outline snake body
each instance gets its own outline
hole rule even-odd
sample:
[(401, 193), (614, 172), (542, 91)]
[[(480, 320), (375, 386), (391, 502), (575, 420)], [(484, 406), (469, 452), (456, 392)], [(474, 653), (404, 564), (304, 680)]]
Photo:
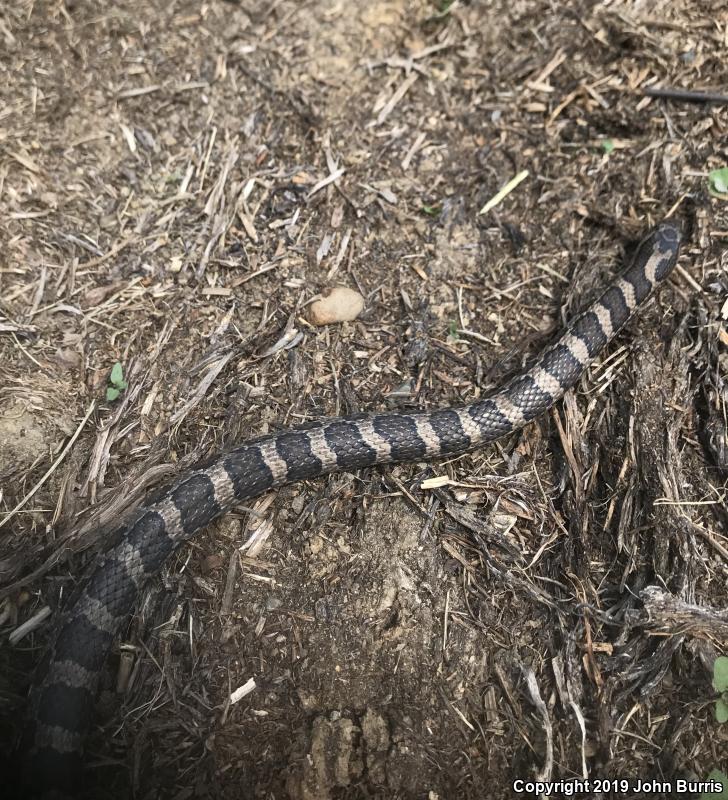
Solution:
[(253, 439), (220, 456), (206, 466), (188, 471), (169, 489), (137, 511), (121, 530), (117, 544), (105, 555), (63, 619), (41, 679), (31, 691), (28, 719), (20, 746), (28, 797), (75, 797), (82, 776), (84, 739), (91, 725), (98, 679), (116, 635), (131, 612), (143, 584), (158, 572), (167, 558), (185, 541), (234, 506), (275, 487), (324, 474), (382, 464), (448, 457), (465, 453), (519, 429), (551, 407), (578, 380), (585, 369), (676, 264), (681, 236), (678, 226), (663, 221), (642, 241), (630, 266), (597, 301), (571, 323), (555, 343), (543, 351), (535, 365), (489, 397), (463, 407), (416, 413), (388, 412), (361, 417), (335, 418)]

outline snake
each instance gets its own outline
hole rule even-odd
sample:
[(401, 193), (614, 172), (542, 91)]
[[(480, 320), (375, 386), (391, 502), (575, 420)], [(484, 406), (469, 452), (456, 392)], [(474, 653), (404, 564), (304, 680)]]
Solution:
[(93, 722), (95, 698), (101, 672), (121, 626), (127, 620), (145, 583), (159, 572), (166, 560), (187, 540), (236, 505), (282, 485), (339, 471), (351, 471), (371, 466), (454, 457), (472, 451), (520, 429), (552, 407), (578, 381), (585, 370), (670, 272), (677, 262), (682, 235), (679, 223), (664, 219), (642, 239), (626, 269), (599, 298), (567, 325), (559, 337), (542, 351), (535, 363), (486, 397), (468, 405), (408, 413), (399, 411), (323, 419), (249, 440), (180, 475), (168, 489), (141, 504), (111, 537), (116, 543), (103, 555), (57, 625), (57, 633), (31, 690), (19, 748), (26, 797), (61, 798), (78, 796), (84, 769), (84, 741)]

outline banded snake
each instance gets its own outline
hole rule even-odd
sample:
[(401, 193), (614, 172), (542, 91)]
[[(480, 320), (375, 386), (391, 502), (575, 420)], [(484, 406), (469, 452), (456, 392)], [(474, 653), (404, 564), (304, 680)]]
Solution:
[(669, 275), (677, 260), (681, 237), (679, 226), (663, 221), (642, 241), (629, 268), (583, 313), (576, 317), (555, 343), (544, 350), (533, 366), (490, 396), (463, 407), (415, 413), (390, 412), (350, 418), (332, 418), (248, 441), (201, 467), (182, 474), (171, 488), (134, 513), (117, 535), (118, 543), (104, 556), (70, 609), (66, 611), (39, 682), (31, 690), (28, 717), (20, 746), (28, 795), (42, 798), (75, 796), (83, 769), (84, 740), (93, 720), (94, 702), (99, 676), (118, 631), (133, 609), (142, 586), (183, 542), (236, 505), (275, 487), (324, 474), (382, 464), (449, 457), (484, 446), (522, 427), (551, 407), (568, 390), (649, 295)]

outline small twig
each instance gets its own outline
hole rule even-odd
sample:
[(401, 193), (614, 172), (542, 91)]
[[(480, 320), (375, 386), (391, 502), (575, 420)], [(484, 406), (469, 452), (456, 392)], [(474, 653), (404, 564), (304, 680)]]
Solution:
[(553, 729), (546, 704), (542, 698), (535, 674), (531, 668), (526, 666), (522, 666), (522, 671), (525, 678), (528, 691), (531, 700), (538, 711), (541, 717), (543, 725), (545, 738), (545, 760), (542, 768), (538, 774), (536, 779), (539, 781), (548, 781), (551, 777), (553, 766)]
[(135, 236), (131, 235), (117, 243), (106, 253), (96, 258), (94, 258), (80, 265), (80, 268), (87, 270), (95, 267), (113, 258), (135, 240)]
[(229, 352), (214, 362), (200, 383), (192, 396), (170, 419), (168, 424), (170, 428), (177, 426), (190, 410), (196, 406), (205, 395), (207, 391), (222, 370), (233, 356), (233, 352)]
[(681, 266), (678, 263), (676, 270), (681, 276), (690, 286), (693, 290), (699, 293), (702, 293), (702, 288), (698, 282)]
[(415, 72), (412, 72), (409, 77), (404, 80), (396, 90), (384, 107), (380, 111), (375, 123), (377, 126), (382, 124), (397, 105), (417, 80), (419, 75)]
[(309, 199), (323, 188), (336, 181), (344, 174), (346, 168), (339, 168), (332, 172), (325, 178), (316, 183), (306, 196), (307, 201)]
[(8, 637), (9, 643), (13, 646), (32, 631), (39, 627), (42, 622), (51, 615), (51, 608), (48, 606), (44, 606), (35, 614), (15, 629)]
[(645, 96), (693, 103), (715, 103), (728, 104), (728, 95), (718, 93), (688, 90), (669, 87), (662, 88), (648, 88), (642, 91)]
[(520, 172), (513, 178), (487, 202), (479, 212), (479, 214), (483, 214), (487, 212), (497, 205), (524, 180), (529, 174), (529, 170), (524, 170)]

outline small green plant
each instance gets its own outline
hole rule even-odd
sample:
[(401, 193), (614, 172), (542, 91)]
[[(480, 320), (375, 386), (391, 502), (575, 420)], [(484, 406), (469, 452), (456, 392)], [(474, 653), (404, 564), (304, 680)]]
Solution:
[(728, 722), (728, 657), (722, 656), (715, 659), (714, 666), (713, 679), (712, 683), (715, 690), (720, 696), (715, 703), (715, 715), (718, 722), (723, 723)]
[(441, 211), (441, 207), (437, 206), (423, 205), (422, 208), (423, 212), (429, 216), (435, 217), (439, 215)]
[(454, 339), (459, 339), (458, 333), (458, 329), (456, 320), (450, 320), (448, 327), (448, 337)]
[(123, 376), (123, 369), (121, 363), (117, 361), (113, 366), (109, 378), (109, 385), (106, 391), (106, 400), (109, 402), (113, 402), (120, 396), (121, 392), (127, 388), (127, 384)]
[(710, 772), (707, 780), (721, 783), (723, 788), (721, 792), (713, 792), (703, 791), (700, 796), (700, 800), (728, 800), (728, 778), (721, 770), (715, 769)]
[(728, 167), (725, 167), (713, 170), (709, 174), (709, 191), (713, 196), (724, 197), (728, 195)]
[(613, 151), (615, 147), (614, 143), (611, 139), (607, 138), (607, 139), (602, 140), (600, 144), (605, 154), (609, 154)]
[[(720, 695), (715, 702), (715, 715), (718, 722), (723, 723), (728, 722), (728, 657), (720, 656), (714, 661), (712, 686)], [(722, 785), (722, 791), (702, 791), (699, 800), (728, 800), (728, 778), (720, 769), (713, 769), (708, 776), (707, 781), (713, 781)]]

